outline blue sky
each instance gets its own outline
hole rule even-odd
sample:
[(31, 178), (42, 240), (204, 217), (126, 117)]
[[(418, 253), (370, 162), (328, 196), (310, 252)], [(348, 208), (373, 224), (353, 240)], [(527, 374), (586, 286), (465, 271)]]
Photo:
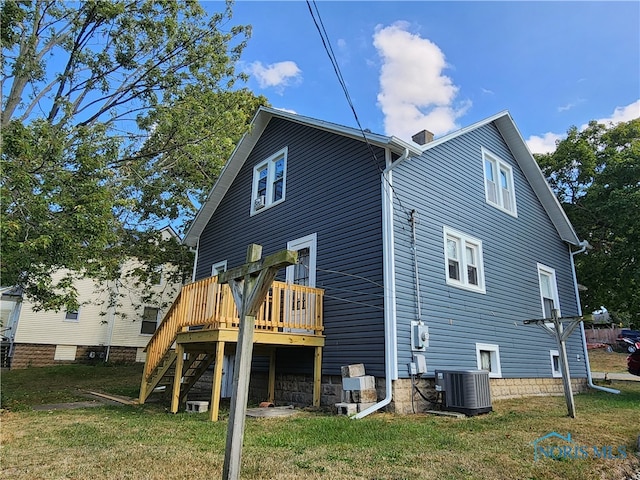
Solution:
[[(582, 126), (592, 119), (618, 122), (640, 117), (640, 2), (415, 2), (317, 1), (316, 5), (363, 128), (409, 140), (412, 134), (426, 128), (439, 136), (508, 109), (533, 152), (549, 151), (570, 125)], [(255, 92), (266, 96), (274, 107), (353, 127), (357, 126), (305, 1), (238, 1), (234, 6), (233, 24), (252, 24), (253, 33), (239, 67), (251, 75), (248, 86)], [(207, 10), (220, 10), (222, 2), (202, 2)]]

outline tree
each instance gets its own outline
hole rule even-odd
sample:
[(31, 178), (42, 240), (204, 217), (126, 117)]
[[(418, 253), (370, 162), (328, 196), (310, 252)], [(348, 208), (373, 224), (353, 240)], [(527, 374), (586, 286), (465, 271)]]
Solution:
[(584, 311), (593, 311), (604, 305), (622, 321), (640, 327), (640, 200), (640, 119), (635, 119), (627, 122), (606, 126), (593, 121), (581, 132), (574, 126), (568, 130), (566, 138), (558, 142), (555, 153), (535, 156), (538, 162), (580, 237), (588, 241), (593, 248), (585, 254), (576, 256), (577, 280), (588, 289), (581, 295)]
[[(156, 265), (171, 252), (171, 260), (183, 263), (175, 275), (187, 275), (191, 257), (177, 244), (163, 242), (154, 232), (170, 223), (186, 224), (213, 185), (220, 170), (257, 107), (267, 102), (240, 86), (245, 77), (234, 68), (250, 35), (249, 26), (231, 26), (231, 1), (222, 12), (208, 16), (197, 1), (97, 0), (75, 3), (39, 0), (3, 2), (0, 10), (2, 25), (2, 168), (0, 194), (2, 200), (1, 245), (1, 272), (3, 285), (20, 285), (40, 308), (74, 307), (73, 275), (86, 275), (99, 279), (116, 279), (125, 258), (135, 256), (144, 260), (148, 268), (139, 270), (141, 277), (152, 274)], [(67, 268), (74, 274), (54, 284), (50, 273)]]

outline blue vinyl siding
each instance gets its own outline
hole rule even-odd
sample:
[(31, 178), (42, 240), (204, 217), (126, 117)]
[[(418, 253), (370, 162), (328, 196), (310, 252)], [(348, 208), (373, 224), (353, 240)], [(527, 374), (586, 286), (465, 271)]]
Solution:
[[(263, 245), (264, 256), (287, 247), (287, 242), (317, 232), (317, 287), (325, 289), (324, 316), (326, 343), (323, 353), (323, 374), (339, 374), (341, 365), (364, 362), (368, 373), (381, 376), (384, 371), (384, 348), (382, 248), (380, 168), (384, 168), (384, 150), (374, 147), (379, 164), (375, 165), (368, 147), (362, 142), (274, 117), (269, 123), (200, 237), (196, 279), (210, 276), (211, 264), (227, 259), (229, 268), (244, 264), (247, 244), (256, 243)], [(285, 202), (250, 217), (253, 167), (284, 147), (288, 147)], [(301, 369), (295, 360), (300, 353), (300, 349), (282, 349), (278, 353), (278, 368), (291, 371)], [(304, 362), (310, 372), (313, 362)], [(278, 279), (285, 279), (283, 269)]]
[[(523, 320), (542, 317), (537, 263), (555, 268), (562, 316), (572, 316), (578, 314), (568, 246), (562, 241), (495, 126), (488, 124), (428, 150), (420, 157), (403, 162), (393, 170), (393, 185), (402, 205), (394, 201), (394, 221), (398, 332), (398, 369), (400, 377), (408, 377), (407, 364), (411, 359), (409, 322), (417, 318), (411, 232), (407, 211), (418, 210), (417, 245), (420, 280), (422, 318), (429, 326), (430, 346), (425, 353), (429, 373), (442, 368), (476, 368), (476, 343), (498, 344), (503, 377), (552, 377), (549, 350), (557, 350), (555, 340), (536, 325), (523, 326)], [(446, 285), (443, 233), (443, 225), (482, 241), (486, 291), (485, 295)], [(513, 167), (518, 217), (514, 217), (485, 202), (482, 146)], [(568, 356), (573, 377), (586, 377), (586, 369), (579, 328), (568, 341)]]

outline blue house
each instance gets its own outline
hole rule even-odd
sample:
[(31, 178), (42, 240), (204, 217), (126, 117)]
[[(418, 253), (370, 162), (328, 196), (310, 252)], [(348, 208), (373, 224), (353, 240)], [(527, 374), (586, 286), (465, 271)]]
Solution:
[[(261, 244), (266, 255), (285, 248), (299, 252), (299, 264), (282, 271), (279, 281), (322, 290), (322, 353), (304, 346), (276, 349), (263, 359), (257, 349), (251, 388), (259, 394), (270, 380), (275, 400), (310, 404), (312, 389), (324, 405), (339, 401), (341, 366), (363, 362), (367, 373), (376, 377), (380, 400), (370, 411), (384, 407), (408, 413), (418, 390), (428, 398), (434, 391), (433, 381), (435, 370), (488, 369), (493, 398), (563, 392), (555, 341), (540, 328), (522, 323), (526, 319), (549, 318), (554, 308), (564, 317), (581, 314), (571, 252), (579, 251), (581, 244), (507, 111), (435, 140), (426, 130), (406, 141), (263, 107), (255, 115), (250, 129), (236, 148), (183, 240), (197, 250), (194, 275), (196, 282), (244, 263), (247, 244)], [(588, 371), (583, 330), (577, 329), (566, 344), (574, 390), (585, 388)], [(294, 335), (305, 330), (288, 329)]]

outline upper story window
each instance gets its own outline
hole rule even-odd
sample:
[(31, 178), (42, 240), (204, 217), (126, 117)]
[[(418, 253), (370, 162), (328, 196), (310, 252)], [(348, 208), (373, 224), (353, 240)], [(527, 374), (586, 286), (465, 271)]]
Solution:
[(556, 278), (555, 269), (538, 263), (538, 272), (543, 318), (552, 318), (552, 313), (554, 309), (560, 310), (559, 299)]
[(254, 168), (253, 176), (252, 197), (251, 214), (254, 214), (262, 210), (281, 202), (285, 200), (286, 176), (287, 146), (264, 161), (258, 164)]
[(482, 247), (482, 242), (479, 240), (462, 233), (444, 227), (445, 256), (446, 278), (447, 284), (476, 291), (481, 293), (485, 293), (484, 273)]
[(514, 216), (517, 216), (515, 193), (512, 168), (500, 159), (483, 148), (482, 153), (484, 170), (486, 202)]

